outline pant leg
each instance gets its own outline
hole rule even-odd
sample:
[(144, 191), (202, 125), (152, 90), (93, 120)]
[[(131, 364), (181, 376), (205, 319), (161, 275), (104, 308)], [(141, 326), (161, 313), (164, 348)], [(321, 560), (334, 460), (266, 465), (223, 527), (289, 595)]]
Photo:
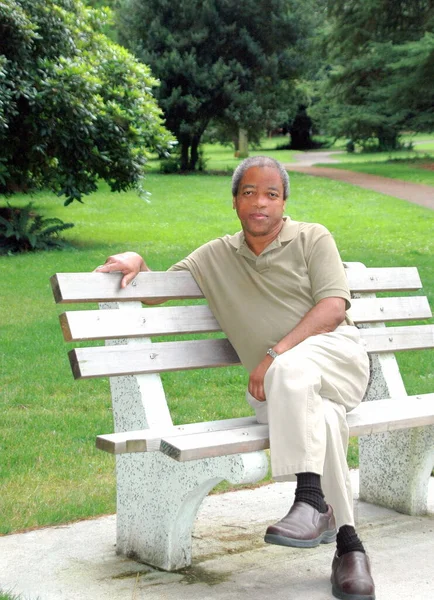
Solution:
[(346, 419), (346, 412), (343, 406), (324, 398), (323, 403), (326, 425), (326, 450), (323, 474), (321, 481), (326, 501), (333, 507), (338, 530), (342, 525), (354, 525), (353, 494), (350, 475), (347, 462), (347, 454), (349, 435), (349, 429)]
[(348, 428), (346, 424), (345, 413), (357, 406), (363, 398), (369, 375), (369, 362), (364, 348), (360, 345), (358, 330), (352, 327), (340, 327), (334, 332), (311, 337), (274, 360), (268, 371), (264, 382), (267, 401), (257, 409), (258, 418), (263, 422), (266, 414), (269, 423), (272, 472), (275, 479), (280, 480), (292, 479), (293, 474), (300, 472), (312, 472), (321, 474), (327, 501), (333, 504), (339, 524), (353, 524), (352, 509), (352, 495), (346, 457), (348, 441)]

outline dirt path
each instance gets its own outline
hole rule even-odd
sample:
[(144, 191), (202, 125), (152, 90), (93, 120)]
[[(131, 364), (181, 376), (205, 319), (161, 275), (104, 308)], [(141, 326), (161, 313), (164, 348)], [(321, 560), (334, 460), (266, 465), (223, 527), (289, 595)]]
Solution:
[(298, 163), (289, 163), (284, 166), (289, 171), (294, 171), (314, 176), (323, 177), (346, 182), (355, 185), (414, 203), (434, 210), (434, 187), (427, 185), (408, 182), (400, 180), (346, 170), (315, 166), (315, 163), (330, 163), (339, 162), (338, 155), (343, 153), (338, 151), (332, 152), (311, 152), (301, 153), (294, 156)]

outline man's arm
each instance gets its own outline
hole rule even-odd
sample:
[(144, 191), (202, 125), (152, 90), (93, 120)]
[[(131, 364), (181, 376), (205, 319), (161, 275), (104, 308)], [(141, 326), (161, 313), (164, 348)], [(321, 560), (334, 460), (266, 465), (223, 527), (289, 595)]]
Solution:
[[(345, 299), (337, 297), (328, 297), (319, 301), (286, 336), (281, 339), (273, 348), (279, 355), (289, 350), (311, 336), (334, 331), (345, 319)], [(251, 395), (258, 400), (265, 401), (264, 380), (265, 375), (273, 360), (269, 355), (266, 355), (256, 368), (251, 372), (249, 380), (248, 389)]]
[[(134, 252), (125, 252), (108, 257), (103, 265), (98, 266), (95, 270), (95, 272), (105, 273), (116, 272), (120, 272), (124, 275), (121, 281), (121, 288), (124, 288), (133, 281), (139, 272), (146, 272), (151, 270), (140, 255)], [(147, 299), (143, 299), (141, 300), (144, 304), (151, 305), (159, 304), (165, 302), (167, 298), (160, 298), (151, 300)]]

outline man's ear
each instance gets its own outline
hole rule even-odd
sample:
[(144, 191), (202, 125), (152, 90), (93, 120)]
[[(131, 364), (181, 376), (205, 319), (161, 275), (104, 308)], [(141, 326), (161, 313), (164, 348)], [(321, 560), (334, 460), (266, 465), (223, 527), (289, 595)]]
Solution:
[(236, 209), (236, 198), (234, 195), (233, 198), (232, 205), (233, 209)]

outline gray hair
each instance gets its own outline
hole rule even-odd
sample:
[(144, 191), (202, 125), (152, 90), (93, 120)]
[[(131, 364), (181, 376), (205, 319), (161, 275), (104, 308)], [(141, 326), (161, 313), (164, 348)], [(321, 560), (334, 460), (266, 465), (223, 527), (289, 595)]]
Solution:
[(278, 171), (282, 181), (284, 196), (283, 200), (286, 200), (289, 194), (290, 183), (288, 174), (281, 163), (271, 157), (265, 156), (254, 156), (245, 159), (238, 165), (233, 174), (232, 179), (232, 194), (234, 198), (237, 195), (240, 183), (245, 172), (252, 167), (269, 167), (276, 168)]

